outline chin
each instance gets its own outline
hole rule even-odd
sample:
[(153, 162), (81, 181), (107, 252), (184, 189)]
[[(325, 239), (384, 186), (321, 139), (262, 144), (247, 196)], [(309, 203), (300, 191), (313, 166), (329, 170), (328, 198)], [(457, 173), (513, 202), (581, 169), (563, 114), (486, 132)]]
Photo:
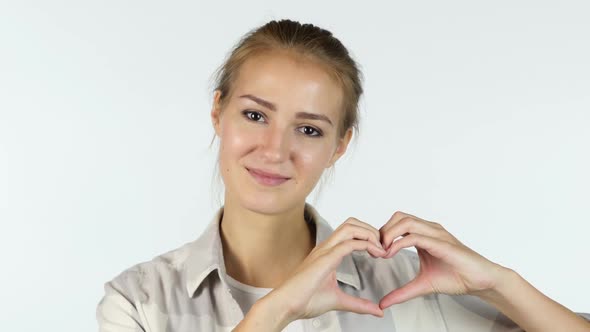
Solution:
[(269, 215), (282, 213), (284, 211), (290, 209), (292, 203), (282, 200), (278, 200), (277, 197), (260, 197), (266, 195), (257, 195), (257, 197), (252, 196), (247, 198), (243, 202), (243, 206), (248, 209), (256, 212), (262, 214), (267, 214)]
[(283, 213), (285, 211), (292, 209), (296, 203), (293, 199), (293, 197), (283, 197), (276, 193), (254, 192), (252, 193), (244, 192), (238, 195), (237, 199), (244, 208), (262, 214), (271, 215)]

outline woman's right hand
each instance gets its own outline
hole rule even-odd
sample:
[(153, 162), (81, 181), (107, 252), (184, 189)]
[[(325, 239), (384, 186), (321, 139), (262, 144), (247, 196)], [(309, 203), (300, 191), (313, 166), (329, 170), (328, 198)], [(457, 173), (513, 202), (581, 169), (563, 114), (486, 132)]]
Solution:
[(381, 246), (380, 239), (380, 232), (371, 225), (354, 218), (349, 218), (340, 225), (326, 240), (316, 246), (294, 272), (292, 276), (272, 292), (276, 300), (288, 305), (288, 312), (287, 316), (290, 321), (315, 317), (332, 310), (348, 311), (363, 314), (370, 314), (383, 318), (383, 312), (378, 303), (374, 303), (369, 300), (352, 296), (345, 293), (339, 288), (336, 276), (336, 270), (344, 257), (355, 251), (366, 251), (374, 258), (383, 257), (386, 253)]

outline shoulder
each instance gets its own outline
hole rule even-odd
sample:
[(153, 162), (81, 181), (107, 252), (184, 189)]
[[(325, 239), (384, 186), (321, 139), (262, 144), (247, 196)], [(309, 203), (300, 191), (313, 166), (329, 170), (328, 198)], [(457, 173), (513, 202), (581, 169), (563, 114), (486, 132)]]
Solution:
[(142, 302), (146, 301), (148, 296), (159, 288), (168, 287), (181, 281), (183, 269), (189, 253), (189, 248), (190, 242), (182, 246), (159, 255), (148, 261), (141, 262), (133, 265), (122, 271), (104, 285), (108, 284), (137, 301)]
[(133, 330), (138, 329), (146, 319), (141, 309), (144, 308), (144, 304), (148, 302), (156, 304), (162, 304), (166, 302), (166, 298), (177, 291), (184, 291), (183, 274), (183, 268), (188, 255), (188, 249), (189, 243), (180, 247), (157, 256), (148, 261), (137, 263), (125, 269), (104, 283), (104, 294), (96, 308), (96, 318), (100, 327), (114, 326), (127, 327)]

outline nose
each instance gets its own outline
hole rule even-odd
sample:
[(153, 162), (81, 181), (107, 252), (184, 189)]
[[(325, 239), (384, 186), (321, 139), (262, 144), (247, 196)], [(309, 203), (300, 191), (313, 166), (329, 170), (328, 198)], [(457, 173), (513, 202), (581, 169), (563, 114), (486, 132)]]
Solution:
[(285, 160), (288, 156), (290, 148), (290, 138), (288, 134), (288, 130), (276, 126), (268, 128), (267, 132), (261, 138), (261, 150), (263, 158), (268, 162), (280, 162)]

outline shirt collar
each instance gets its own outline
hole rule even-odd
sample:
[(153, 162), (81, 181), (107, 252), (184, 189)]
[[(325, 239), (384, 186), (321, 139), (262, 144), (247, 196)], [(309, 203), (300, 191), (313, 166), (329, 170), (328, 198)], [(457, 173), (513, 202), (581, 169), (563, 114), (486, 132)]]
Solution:
[[(211, 272), (216, 271), (221, 281), (227, 286), (225, 279), (226, 271), (223, 256), (219, 225), (220, 219), (224, 208), (222, 205), (217, 211), (202, 234), (194, 241), (190, 245), (190, 251), (185, 264), (184, 269), (186, 284), (186, 289), (190, 297), (191, 297), (203, 281)], [(337, 280), (352, 286), (358, 290), (360, 287), (360, 280), (356, 266), (351, 255), (346, 255), (336, 270), (336, 276)], [(329, 237), (334, 230), (331, 226), (317, 211), (313, 206), (306, 202), (305, 205), (305, 215), (310, 217), (310, 220), (314, 222), (316, 226), (316, 245), (322, 242)]]

